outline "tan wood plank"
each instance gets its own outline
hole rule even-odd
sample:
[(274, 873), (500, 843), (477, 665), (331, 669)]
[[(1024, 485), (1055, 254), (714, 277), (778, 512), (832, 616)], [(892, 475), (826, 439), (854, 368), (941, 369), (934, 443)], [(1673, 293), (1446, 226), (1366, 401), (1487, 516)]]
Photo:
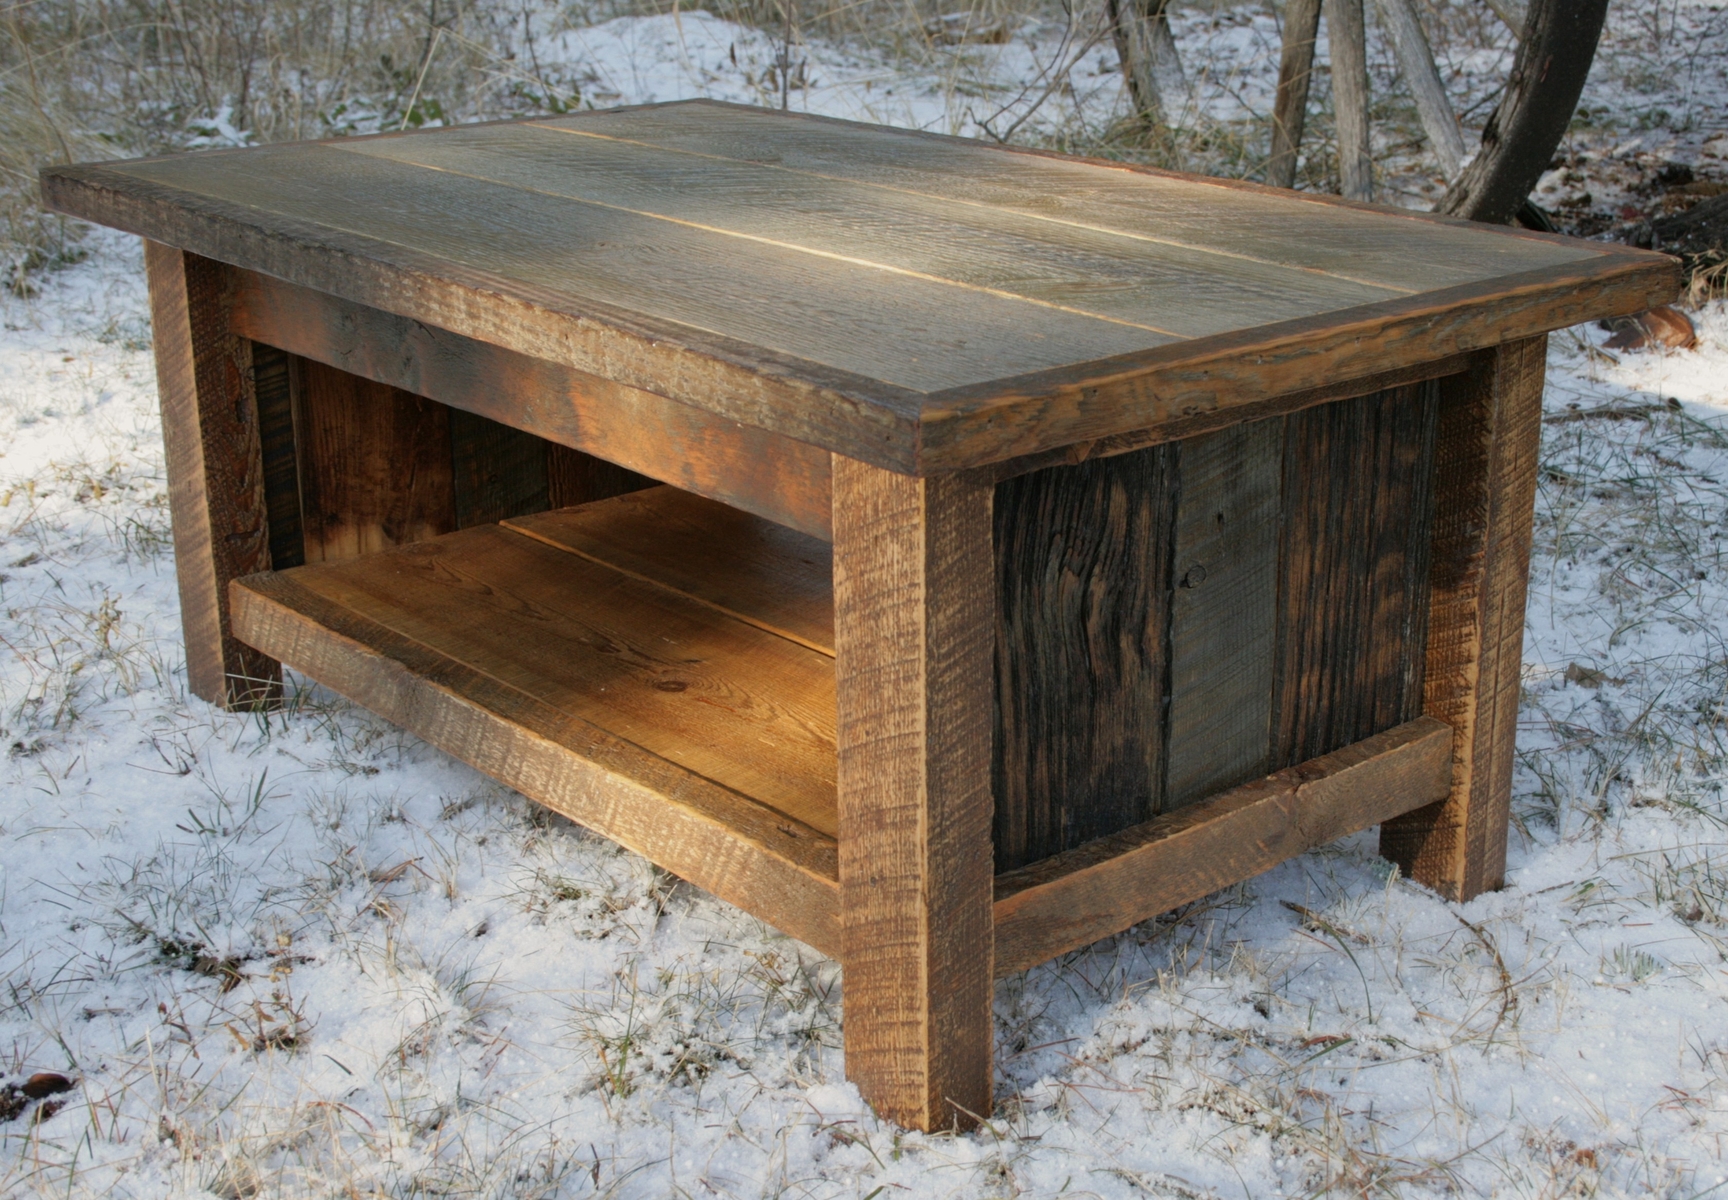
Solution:
[(481, 526), (388, 553), (297, 571), (299, 585), (628, 741), (832, 836), (836, 830), (833, 660), (668, 591), (498, 526)]
[(994, 840), (997, 870), (1013, 869), (1143, 821), (1157, 812), (1163, 781), (1169, 655), (1171, 533), (1178, 501), (1173, 448), (1156, 447), (1136, 453), (1054, 468), (1006, 480), (994, 492), (997, 577), (995, 805)]
[(1270, 740), (1278, 592), (1279, 516), (1283, 458), (1283, 421), (1273, 418), (1176, 443), (1179, 490), (1175, 521), (1169, 639), (1170, 673), (1165, 787), (1161, 812), (1180, 807), (1265, 773), (1270, 767)]
[(305, 562), (333, 562), (435, 537), (457, 528), (449, 409), (423, 398), (310, 361), (298, 363), (299, 411), (297, 426)]
[(1460, 902), (1501, 885), (1504, 877), (1546, 355), (1546, 338), (1534, 338), (1484, 353), (1472, 371), (1443, 384), (1436, 444), (1436, 487), (1423, 710), (1456, 729), (1450, 794), (1444, 802), (1414, 812), (1382, 829), (1381, 850), (1415, 879)]
[(1443, 287), (1579, 260), (1596, 252), (1581, 243), (1501, 234), (1422, 214), (1320, 202), (1272, 189), (993, 146), (983, 142), (700, 101), (687, 104), (579, 114), (536, 122), (543, 125), (858, 182), (1141, 236), (1412, 291)]
[[(240, 272), (233, 312), (235, 325), (246, 336), (348, 372), (518, 427), (569, 447), (824, 538), (830, 536), (830, 454), (813, 446), (726, 420), (698, 408), (402, 317), (254, 272)], [(594, 497), (581, 494), (566, 501), (575, 504)]]
[(832, 657), (834, 653), (834, 610), (831, 547), (823, 541), (704, 498), (671, 487), (656, 487), (588, 505), (518, 518), (505, 522), (511, 529), (675, 591), (756, 626)]
[(224, 265), (147, 240), (145, 247), (169, 488), (169, 502), (190, 691), (211, 703), (239, 708), (272, 700), (280, 690), (279, 664), (235, 638), (229, 627), (227, 584), (233, 578), (270, 567), (270, 532), (256, 396), (252, 385), (251, 348), (230, 326), (234, 278)]
[(461, 129), (433, 138), (358, 139), (342, 144), (347, 150), (555, 195), (615, 205), (745, 237), (926, 275), (1190, 337), (1305, 316), (1389, 298), (1404, 292), (1277, 264), (1032, 217), (1015, 212), (744, 162), (600, 138), (576, 137), (550, 127), (529, 124)]
[(836, 848), (832, 838), (654, 755), (546, 701), (402, 635), (299, 585), (299, 572), (251, 577), (232, 584), (233, 608), (239, 636), (292, 664), (296, 670), (365, 706), (537, 801), (649, 858), (663, 867), (766, 920), (831, 956), (840, 949)]
[(1452, 727), (1426, 715), (1341, 750), (1239, 787), (1030, 867), (997, 878), (995, 907), (995, 971), (1004, 975), (1027, 968), (1257, 874), (1299, 853), (1399, 815), (1446, 793), (1451, 781)]
[(607, 205), (582, 203), (314, 143), (119, 165), (116, 173), (247, 208), (373, 239), (387, 260), (398, 246), (452, 265), (472, 264), (583, 308), (604, 304), (904, 388), (934, 390), (1170, 343), (1171, 335), (942, 282), (741, 239)]
[(950, 477), (919, 481), (837, 456), (834, 466), (841, 904), (846, 1074), (882, 1117), (923, 1129), (969, 1125), (990, 1112), (992, 1059), (991, 791), (993, 574), (990, 489)]

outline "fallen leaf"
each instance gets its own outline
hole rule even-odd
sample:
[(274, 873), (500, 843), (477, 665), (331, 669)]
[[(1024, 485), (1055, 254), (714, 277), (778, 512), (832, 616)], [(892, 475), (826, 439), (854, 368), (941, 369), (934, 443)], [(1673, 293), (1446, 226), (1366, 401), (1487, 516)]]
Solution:
[(1605, 323), (1616, 331), (1604, 345), (1612, 350), (1639, 350), (1658, 345), (1672, 349), (1693, 349), (1696, 344), (1696, 331), (1690, 319), (1678, 309), (1664, 305), (1629, 317), (1617, 318)]

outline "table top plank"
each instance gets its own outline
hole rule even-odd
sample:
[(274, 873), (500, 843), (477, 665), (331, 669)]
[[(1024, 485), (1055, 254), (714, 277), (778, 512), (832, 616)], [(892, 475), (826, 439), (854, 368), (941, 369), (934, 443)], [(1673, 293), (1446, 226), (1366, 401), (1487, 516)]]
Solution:
[(459, 130), (438, 139), (394, 138), (351, 142), (344, 149), (552, 195), (606, 204), (891, 271), (907, 271), (1181, 337), (1196, 337), (1389, 299), (1402, 291), (1277, 264), (1153, 242), (1075, 225), (1043, 221), (1007, 209), (961, 205), (920, 193), (865, 187), (844, 179), (792, 175), (759, 164), (568, 134), (531, 123), (516, 128)]
[(988, 207), (1155, 239), (1162, 243), (1213, 250), (1407, 291), (1428, 290), (1586, 258), (1593, 252), (1587, 244), (1451, 222), (1412, 212), (1337, 202), (1336, 198), (1138, 169), (875, 126), (811, 117), (786, 120), (766, 110), (698, 101), (630, 111), (607, 110), (534, 122), (567, 132), (768, 165), (782, 170), (939, 197), (951, 203)]
[(118, 168), (127, 175), (375, 240), (522, 281), (577, 308), (599, 301), (902, 387), (931, 391), (1152, 347), (1177, 340), (1168, 334), (994, 295), (720, 234), (606, 205), (572, 204), (565, 198), (326, 146), (290, 144), (241, 153), (163, 159)]
[(1220, 181), (1158, 173), (917, 133), (700, 101), (549, 119), (46, 169), (43, 196), (54, 209), (678, 401), (892, 470), (924, 475), (1043, 453), (1093, 439), (1178, 429), (1200, 414), (1253, 410), (1287, 393), (1385, 373), (1673, 299), (1680, 281), (1674, 259), (1615, 246), (1499, 229)]

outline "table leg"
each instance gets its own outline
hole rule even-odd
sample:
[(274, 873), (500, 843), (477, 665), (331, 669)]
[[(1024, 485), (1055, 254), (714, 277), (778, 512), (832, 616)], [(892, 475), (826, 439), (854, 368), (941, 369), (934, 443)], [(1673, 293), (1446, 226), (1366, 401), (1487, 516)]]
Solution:
[(1449, 798), (1384, 824), (1380, 850), (1411, 877), (1453, 900), (1466, 900), (1503, 883), (1520, 682), (1547, 338), (1536, 337), (1482, 352), (1468, 372), (1443, 381), (1436, 450), (1430, 614), (1423, 711), (1455, 728), (1453, 784)]
[(229, 628), (227, 586), (231, 578), (270, 569), (269, 534), (257, 408), (251, 369), (251, 343), (229, 330), (231, 274), (222, 264), (146, 240), (145, 245), (168, 476), (170, 507), (190, 690), (203, 699), (236, 709), (270, 701), (280, 690), (280, 664), (235, 640)]
[(969, 1125), (990, 1111), (993, 1042), (992, 795), (994, 584), (990, 487), (952, 477), (915, 479), (835, 456), (833, 478), (838, 722), (839, 851), (847, 1074), (883, 1118), (923, 1129)]

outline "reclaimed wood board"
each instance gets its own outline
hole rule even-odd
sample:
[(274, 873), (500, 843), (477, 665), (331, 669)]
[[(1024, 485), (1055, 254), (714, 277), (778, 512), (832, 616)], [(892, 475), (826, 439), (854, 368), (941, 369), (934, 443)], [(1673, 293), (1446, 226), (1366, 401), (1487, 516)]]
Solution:
[(993, 1032), (991, 797), (993, 582), (990, 489), (960, 478), (919, 480), (837, 457), (834, 466), (836, 623), (842, 952), (846, 991), (845, 1058), (847, 1074), (878, 1114), (923, 1129), (971, 1126), (991, 1111)]
[(296, 427), (298, 416), (299, 365), (290, 354), (255, 341), (251, 346), (253, 385), (257, 405), (272, 569), (280, 570), (300, 565), (305, 562)]
[(234, 577), (270, 568), (269, 505), (249, 342), (232, 328), (232, 278), (220, 264), (155, 242), (146, 242), (145, 251), (169, 488), (169, 503), (189, 688), (194, 695), (217, 705), (243, 706), (270, 701), (280, 690), (280, 664), (233, 636), (229, 623), (227, 585)]
[(905, 474), (933, 474), (1159, 427), (1671, 300), (1679, 287), (1677, 264), (1661, 255), (1225, 183), (802, 116), (694, 102), (548, 119), (46, 170), (42, 193), (56, 210), (132, 230), (225, 262)]
[(1174, 449), (1155, 447), (1137, 452), (1023, 475), (996, 485), (994, 518), (997, 553), (996, 720), (994, 845), (998, 870), (1010, 870), (1145, 820), (1158, 810), (1164, 771), (1172, 526), (1177, 502)]
[(320, 563), (367, 554), (448, 533), (457, 526), (449, 409), (435, 402), (307, 360), (298, 365), (299, 409), (297, 424), (305, 563)]
[(1284, 421), (1274, 418), (1175, 443), (1179, 488), (1174, 525), (1169, 641), (1170, 647), (1164, 793), (1158, 811), (1176, 809), (1268, 771), (1278, 599), (1279, 547)]
[(1291, 766), (1347, 745), (1420, 715), (1427, 630), (1429, 546), (1434, 510), (1434, 443), (1439, 382), (1432, 381), (1305, 410), (1285, 420), (1280, 598), (1272, 757), (1275, 766)]
[(547, 443), (532, 434), (453, 407), (448, 412), (452, 460), (452, 493), (455, 528), (461, 529), (543, 511), (551, 507)]
[(522, 685), (529, 680), (507, 681), (430, 643), (403, 634), (303, 584), (308, 575), (294, 571), (245, 578), (231, 585), (235, 628), (248, 642), (293, 663), (296, 669), (519, 791), (733, 903), (764, 915), (788, 933), (831, 955), (840, 953), (836, 846), (832, 837), (640, 747)]
[(593, 559), (629, 575), (647, 579), (832, 658), (834, 654), (834, 606), (832, 586), (832, 549), (826, 542), (708, 499), (661, 485), (578, 508), (552, 511), (505, 522), (509, 527), (552, 546)]

